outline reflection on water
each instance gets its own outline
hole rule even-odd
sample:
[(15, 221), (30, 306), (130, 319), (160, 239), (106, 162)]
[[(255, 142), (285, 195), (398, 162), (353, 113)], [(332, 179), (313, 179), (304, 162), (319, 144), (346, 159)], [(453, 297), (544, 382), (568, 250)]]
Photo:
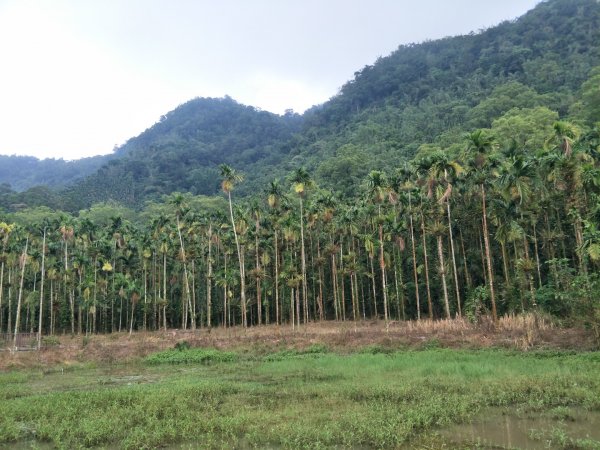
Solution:
[(486, 446), (512, 449), (516, 448), (532, 450), (569, 447), (579, 440), (593, 440), (597, 446), (592, 448), (600, 448), (600, 412), (588, 411), (580, 409), (557, 408), (555, 414), (552, 410), (543, 413), (529, 414), (518, 414), (511, 412), (496, 410), (491, 410), (480, 415), (480, 420), (467, 424), (456, 425), (439, 431), (442, 439), (452, 444), (463, 445), (470, 443)]

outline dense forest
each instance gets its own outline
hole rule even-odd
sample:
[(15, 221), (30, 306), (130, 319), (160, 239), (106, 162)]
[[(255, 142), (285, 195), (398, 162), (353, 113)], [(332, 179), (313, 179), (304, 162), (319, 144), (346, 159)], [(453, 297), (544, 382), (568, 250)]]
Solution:
[(406, 46), (362, 69), (328, 102), (299, 115), (292, 112), (279, 116), (239, 104), (231, 99), (194, 99), (172, 111), (143, 133), (127, 142), (96, 172), (60, 190), (37, 186), (20, 193), (3, 184), (0, 194), (0, 332), (39, 331), (43, 334), (110, 332), (120, 330), (278, 324), (297, 326), (315, 320), (408, 319), (466, 317), (471, 320), (530, 311), (553, 315), (557, 320), (585, 322), (599, 334), (600, 302), (600, 4), (594, 0), (547, 0), (519, 19), (473, 34)]

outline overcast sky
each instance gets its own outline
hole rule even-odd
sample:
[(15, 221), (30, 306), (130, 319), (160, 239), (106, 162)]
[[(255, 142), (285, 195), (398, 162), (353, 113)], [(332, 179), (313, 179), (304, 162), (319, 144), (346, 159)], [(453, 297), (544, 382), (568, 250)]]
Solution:
[(278, 113), (290, 108), (298, 112), (326, 101), (359, 69), (390, 53), (402, 44), (476, 31), (522, 15), (540, 0), (146, 0), (0, 0), (0, 154), (14, 154), (71, 159), (106, 153), (155, 123), (162, 115), (193, 97), (219, 97), (229, 95), (241, 103)]

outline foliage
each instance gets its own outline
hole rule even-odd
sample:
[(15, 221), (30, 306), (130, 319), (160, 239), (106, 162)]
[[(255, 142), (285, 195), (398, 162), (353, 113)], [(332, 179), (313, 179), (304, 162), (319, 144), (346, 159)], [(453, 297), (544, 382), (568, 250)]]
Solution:
[(226, 362), (231, 362), (237, 360), (237, 353), (221, 351), (213, 349), (193, 348), (188, 348), (184, 345), (181, 345), (174, 349), (161, 352), (151, 355), (145, 358), (145, 362), (152, 365), (167, 364), (206, 364)]

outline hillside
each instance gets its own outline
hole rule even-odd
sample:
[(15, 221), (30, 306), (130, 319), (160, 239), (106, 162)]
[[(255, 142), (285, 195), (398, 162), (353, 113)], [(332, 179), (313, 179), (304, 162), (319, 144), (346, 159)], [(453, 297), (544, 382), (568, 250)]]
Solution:
[(99, 170), (67, 191), (70, 205), (75, 205), (80, 208), (96, 202), (111, 199), (130, 206), (138, 206), (146, 199), (159, 199), (162, 195), (177, 191), (208, 195), (216, 194), (219, 190), (218, 165), (224, 163), (244, 168), (255, 177), (266, 177), (271, 168), (280, 165), (289, 152), (292, 135), (299, 130), (301, 120), (299, 116), (292, 114), (281, 116), (240, 104), (227, 97), (222, 99), (198, 98), (190, 101), (161, 117), (160, 121), (118, 149), (115, 158)]
[[(423, 144), (450, 149), (460, 144), (465, 133), (481, 127), (490, 127), (514, 107), (547, 119), (533, 118), (539, 123), (568, 116), (579, 98), (581, 85), (600, 62), (600, 4), (594, 0), (554, 0), (543, 2), (520, 18), (477, 33), (401, 46), (393, 53), (356, 72), (331, 100), (300, 115), (279, 116), (236, 103), (233, 99), (193, 99), (161, 117), (160, 121), (118, 149), (114, 158), (88, 177), (71, 185), (59, 198), (65, 209), (75, 211), (97, 202), (113, 200), (138, 209), (147, 200), (156, 200), (174, 191), (211, 195), (219, 191), (218, 165), (224, 163), (244, 172), (247, 178), (237, 191), (242, 196), (262, 191), (267, 183), (277, 177), (284, 178), (295, 168), (305, 166), (320, 186), (333, 189), (341, 196), (351, 198), (369, 170), (399, 166), (412, 158)], [(55, 187), (57, 181), (47, 176), (35, 176), (35, 167), (30, 167), (19, 188), (41, 182)], [(32, 204), (26, 194), (3, 204)], [(67, 185), (75, 177), (61, 176)], [(6, 181), (0, 171), (0, 182)]]
[(34, 186), (44, 185), (50, 187), (57, 188), (72, 184), (76, 181), (97, 171), (100, 167), (111, 159), (114, 155), (97, 156), (71, 161), (50, 158), (41, 160), (30, 156), (13, 156), (0, 155), (0, 184), (8, 184), (12, 190), (19, 192), (23, 191)]

